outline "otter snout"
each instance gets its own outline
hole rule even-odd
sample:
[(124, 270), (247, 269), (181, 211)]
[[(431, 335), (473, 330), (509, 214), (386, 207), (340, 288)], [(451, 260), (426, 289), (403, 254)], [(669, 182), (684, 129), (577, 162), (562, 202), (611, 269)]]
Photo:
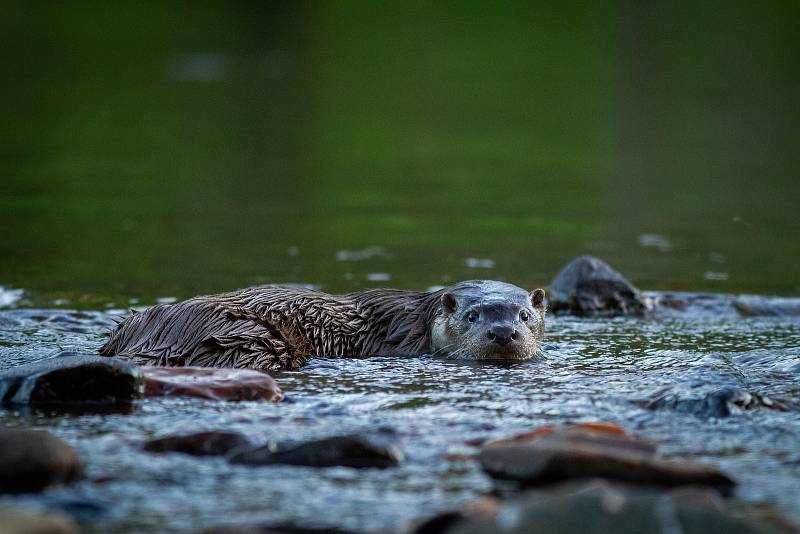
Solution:
[(487, 330), (486, 337), (491, 341), (499, 345), (504, 346), (519, 338), (519, 334), (514, 327), (506, 325), (494, 325)]

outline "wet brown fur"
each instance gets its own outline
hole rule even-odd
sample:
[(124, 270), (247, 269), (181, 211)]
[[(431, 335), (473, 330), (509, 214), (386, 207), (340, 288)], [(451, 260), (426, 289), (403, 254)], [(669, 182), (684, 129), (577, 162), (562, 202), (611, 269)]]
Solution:
[(441, 301), (443, 293), (470, 282), (465, 282), (449, 288), (426, 293), (388, 289), (376, 289), (343, 295), (333, 295), (315, 290), (295, 287), (267, 286), (254, 287), (228, 293), (198, 297), (174, 304), (156, 306), (130, 315), (117, 326), (101, 349), (99, 354), (129, 359), (141, 365), (231, 367), (269, 370), (298, 368), (313, 357), (360, 357), (374, 355), (417, 355), (431, 352), (431, 328), (437, 318), (443, 316)]

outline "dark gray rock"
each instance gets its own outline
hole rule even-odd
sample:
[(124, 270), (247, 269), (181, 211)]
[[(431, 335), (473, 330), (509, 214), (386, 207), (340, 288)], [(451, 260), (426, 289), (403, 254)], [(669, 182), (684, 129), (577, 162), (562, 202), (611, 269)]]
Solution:
[(783, 317), (800, 315), (800, 298), (768, 297), (749, 295), (745, 296), (741, 296), (734, 300), (733, 305), (742, 316), (762, 316)]
[(0, 372), (0, 403), (15, 405), (39, 405), (52, 407), (73, 405), (111, 405), (128, 404), (143, 397), (144, 383), (141, 371), (133, 364), (105, 357), (72, 353), (63, 353), (56, 357), (19, 366)]
[(196, 534), (353, 534), (352, 532), (335, 528), (321, 527), (301, 527), (286, 525), (222, 525), (208, 528), (197, 532)]
[(0, 493), (26, 493), (39, 491), (49, 486), (71, 482), (80, 478), (83, 473), (83, 467), (77, 454), (67, 443), (46, 431), (25, 429), (1, 428), (0, 433)]
[(284, 464), (302, 466), (323, 467), (342, 466), (358, 468), (384, 468), (396, 466), (403, 460), (403, 453), (397, 444), (387, 440), (354, 435), (327, 438), (294, 446), (278, 447), (270, 444), (257, 448), (236, 453), (229, 459), (233, 463), (259, 465)]
[(248, 439), (240, 433), (219, 431), (210, 431), (184, 435), (166, 436), (148, 441), (143, 446), (143, 450), (158, 453), (175, 452), (199, 456), (225, 455), (236, 449), (247, 447), (251, 444)]
[(666, 532), (680, 532), (684, 534), (706, 534), (712, 532), (724, 532), (728, 534), (743, 534), (747, 533), (778, 534), (796, 532), (796, 526), (774, 514), (767, 514), (737, 503), (728, 505), (711, 492), (699, 490), (665, 493), (647, 489), (635, 488), (595, 480), (583, 483), (565, 485), (546, 491), (528, 491), (504, 502), (493, 516), (460, 521), (442, 531), (451, 534), (482, 534), (486, 533), (525, 534), (532, 532), (539, 534), (602, 534), (611, 533), (662, 534)]
[(549, 305), (552, 312), (565, 312), (577, 315), (598, 315), (605, 316), (628, 315), (642, 315), (651, 309), (651, 303), (638, 289), (620, 274), (600, 259), (590, 256), (582, 256), (573, 260), (559, 272), (550, 285)]
[(644, 407), (654, 410), (665, 409), (670, 409), (704, 418), (724, 418), (758, 408), (764, 408), (782, 411), (788, 411), (788, 406), (781, 402), (759, 394), (746, 391), (736, 386), (727, 386), (709, 393), (701, 398), (686, 398), (680, 390), (667, 389), (655, 394), (653, 399), (644, 403)]
[(532, 439), (518, 440), (508, 440), (492, 443), (483, 448), (477, 458), (485, 472), (494, 478), (516, 482), (523, 486), (532, 486), (550, 484), (580, 478), (603, 478), (639, 484), (668, 487), (686, 485), (710, 486), (726, 493), (735, 485), (734, 481), (724, 473), (711, 466), (684, 461), (672, 462), (660, 458), (653, 443), (630, 436), (589, 430), (576, 426), (564, 426)]

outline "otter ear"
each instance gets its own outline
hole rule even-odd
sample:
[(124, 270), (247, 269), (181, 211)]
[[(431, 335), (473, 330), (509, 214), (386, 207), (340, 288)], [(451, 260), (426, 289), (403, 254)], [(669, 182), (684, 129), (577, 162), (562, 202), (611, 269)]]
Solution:
[(530, 297), (532, 304), (535, 308), (544, 308), (544, 303), (545, 293), (543, 289), (535, 289), (530, 293)]
[(444, 310), (451, 313), (454, 312), (457, 306), (457, 302), (455, 297), (451, 292), (446, 292), (442, 294), (441, 299), (442, 306)]

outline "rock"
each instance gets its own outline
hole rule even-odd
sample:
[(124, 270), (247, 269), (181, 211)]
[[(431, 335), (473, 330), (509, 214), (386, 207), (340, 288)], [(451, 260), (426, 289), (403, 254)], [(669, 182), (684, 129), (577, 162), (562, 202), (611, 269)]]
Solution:
[(553, 312), (563, 311), (577, 315), (600, 315), (604, 316), (627, 315), (641, 315), (650, 310), (652, 306), (651, 302), (634, 286), (620, 274), (603, 261), (591, 256), (581, 256), (572, 261), (560, 271), (550, 285), (549, 304)]
[(260, 371), (249, 369), (182, 367), (141, 367), (144, 373), (146, 386), (145, 393), (147, 397), (171, 397), (175, 396), (190, 397), (219, 401), (261, 401), (278, 402), (283, 399), (283, 394), (278, 385), (270, 375)]
[(748, 295), (741, 296), (734, 300), (733, 305), (742, 316), (771, 316), (778, 317), (795, 316), (800, 315), (800, 298), (765, 297), (759, 296)]
[(175, 452), (198, 456), (225, 455), (235, 449), (249, 446), (250, 442), (244, 435), (234, 432), (210, 431), (184, 435), (173, 435), (150, 440), (143, 445), (143, 450), (156, 453)]
[(723, 418), (749, 410), (761, 407), (781, 411), (788, 411), (788, 407), (783, 403), (759, 394), (748, 392), (736, 386), (727, 386), (711, 392), (700, 398), (683, 398), (681, 391), (670, 388), (657, 393), (654, 399), (648, 402), (642, 403), (645, 408), (653, 410), (662, 409), (670, 409), (704, 418)]
[(397, 466), (403, 459), (403, 454), (398, 445), (385, 440), (354, 435), (327, 438), (294, 446), (276, 447), (271, 444), (234, 454), (229, 461), (234, 463), (258, 465), (284, 464), (301, 466), (324, 467), (341, 466), (359, 468), (383, 468)]
[(533, 531), (538, 534), (651, 533), (680, 532), (684, 534), (705, 534), (709, 532), (777, 534), (796, 532), (796, 526), (777, 516), (767, 517), (740, 503), (728, 505), (711, 492), (699, 490), (680, 493), (663, 493), (652, 489), (634, 488), (594, 480), (583, 483), (562, 485), (547, 491), (528, 491), (504, 502), (494, 516), (475, 519), (462, 519), (443, 531), (449, 534), (477, 534), (502, 532), (506, 534), (526, 534)]
[(566, 426), (553, 428), (549, 427), (547, 432), (528, 434), (527, 438), (515, 438), (490, 443), (480, 451), (478, 459), (485, 472), (494, 478), (516, 482), (523, 486), (531, 486), (554, 483), (577, 478), (604, 478), (646, 485), (665, 486), (696, 485), (713, 487), (727, 493), (736, 483), (722, 472), (710, 466), (683, 461), (671, 462), (661, 459), (657, 454), (657, 448), (653, 443), (598, 426)]
[(78, 534), (80, 530), (77, 524), (69, 517), (59, 513), (41, 513), (32, 511), (15, 509), (4, 507), (0, 509), (0, 533), (5, 534)]
[(31, 405), (55, 407), (63, 406), (110, 405), (129, 404), (143, 396), (144, 386), (142, 374), (138, 367), (126, 362), (99, 356), (70, 353), (63, 353), (57, 357), (19, 366), (0, 372), (0, 401), (5, 404), (20, 405)]
[(350, 531), (343, 530), (335, 528), (319, 527), (300, 527), (285, 525), (221, 525), (201, 530), (195, 534), (355, 534)]
[(83, 467), (77, 454), (71, 446), (55, 436), (45, 431), (37, 430), (2, 428), (0, 432), (0, 493), (23, 493), (40, 491), (48, 486), (75, 481), (83, 475)]

